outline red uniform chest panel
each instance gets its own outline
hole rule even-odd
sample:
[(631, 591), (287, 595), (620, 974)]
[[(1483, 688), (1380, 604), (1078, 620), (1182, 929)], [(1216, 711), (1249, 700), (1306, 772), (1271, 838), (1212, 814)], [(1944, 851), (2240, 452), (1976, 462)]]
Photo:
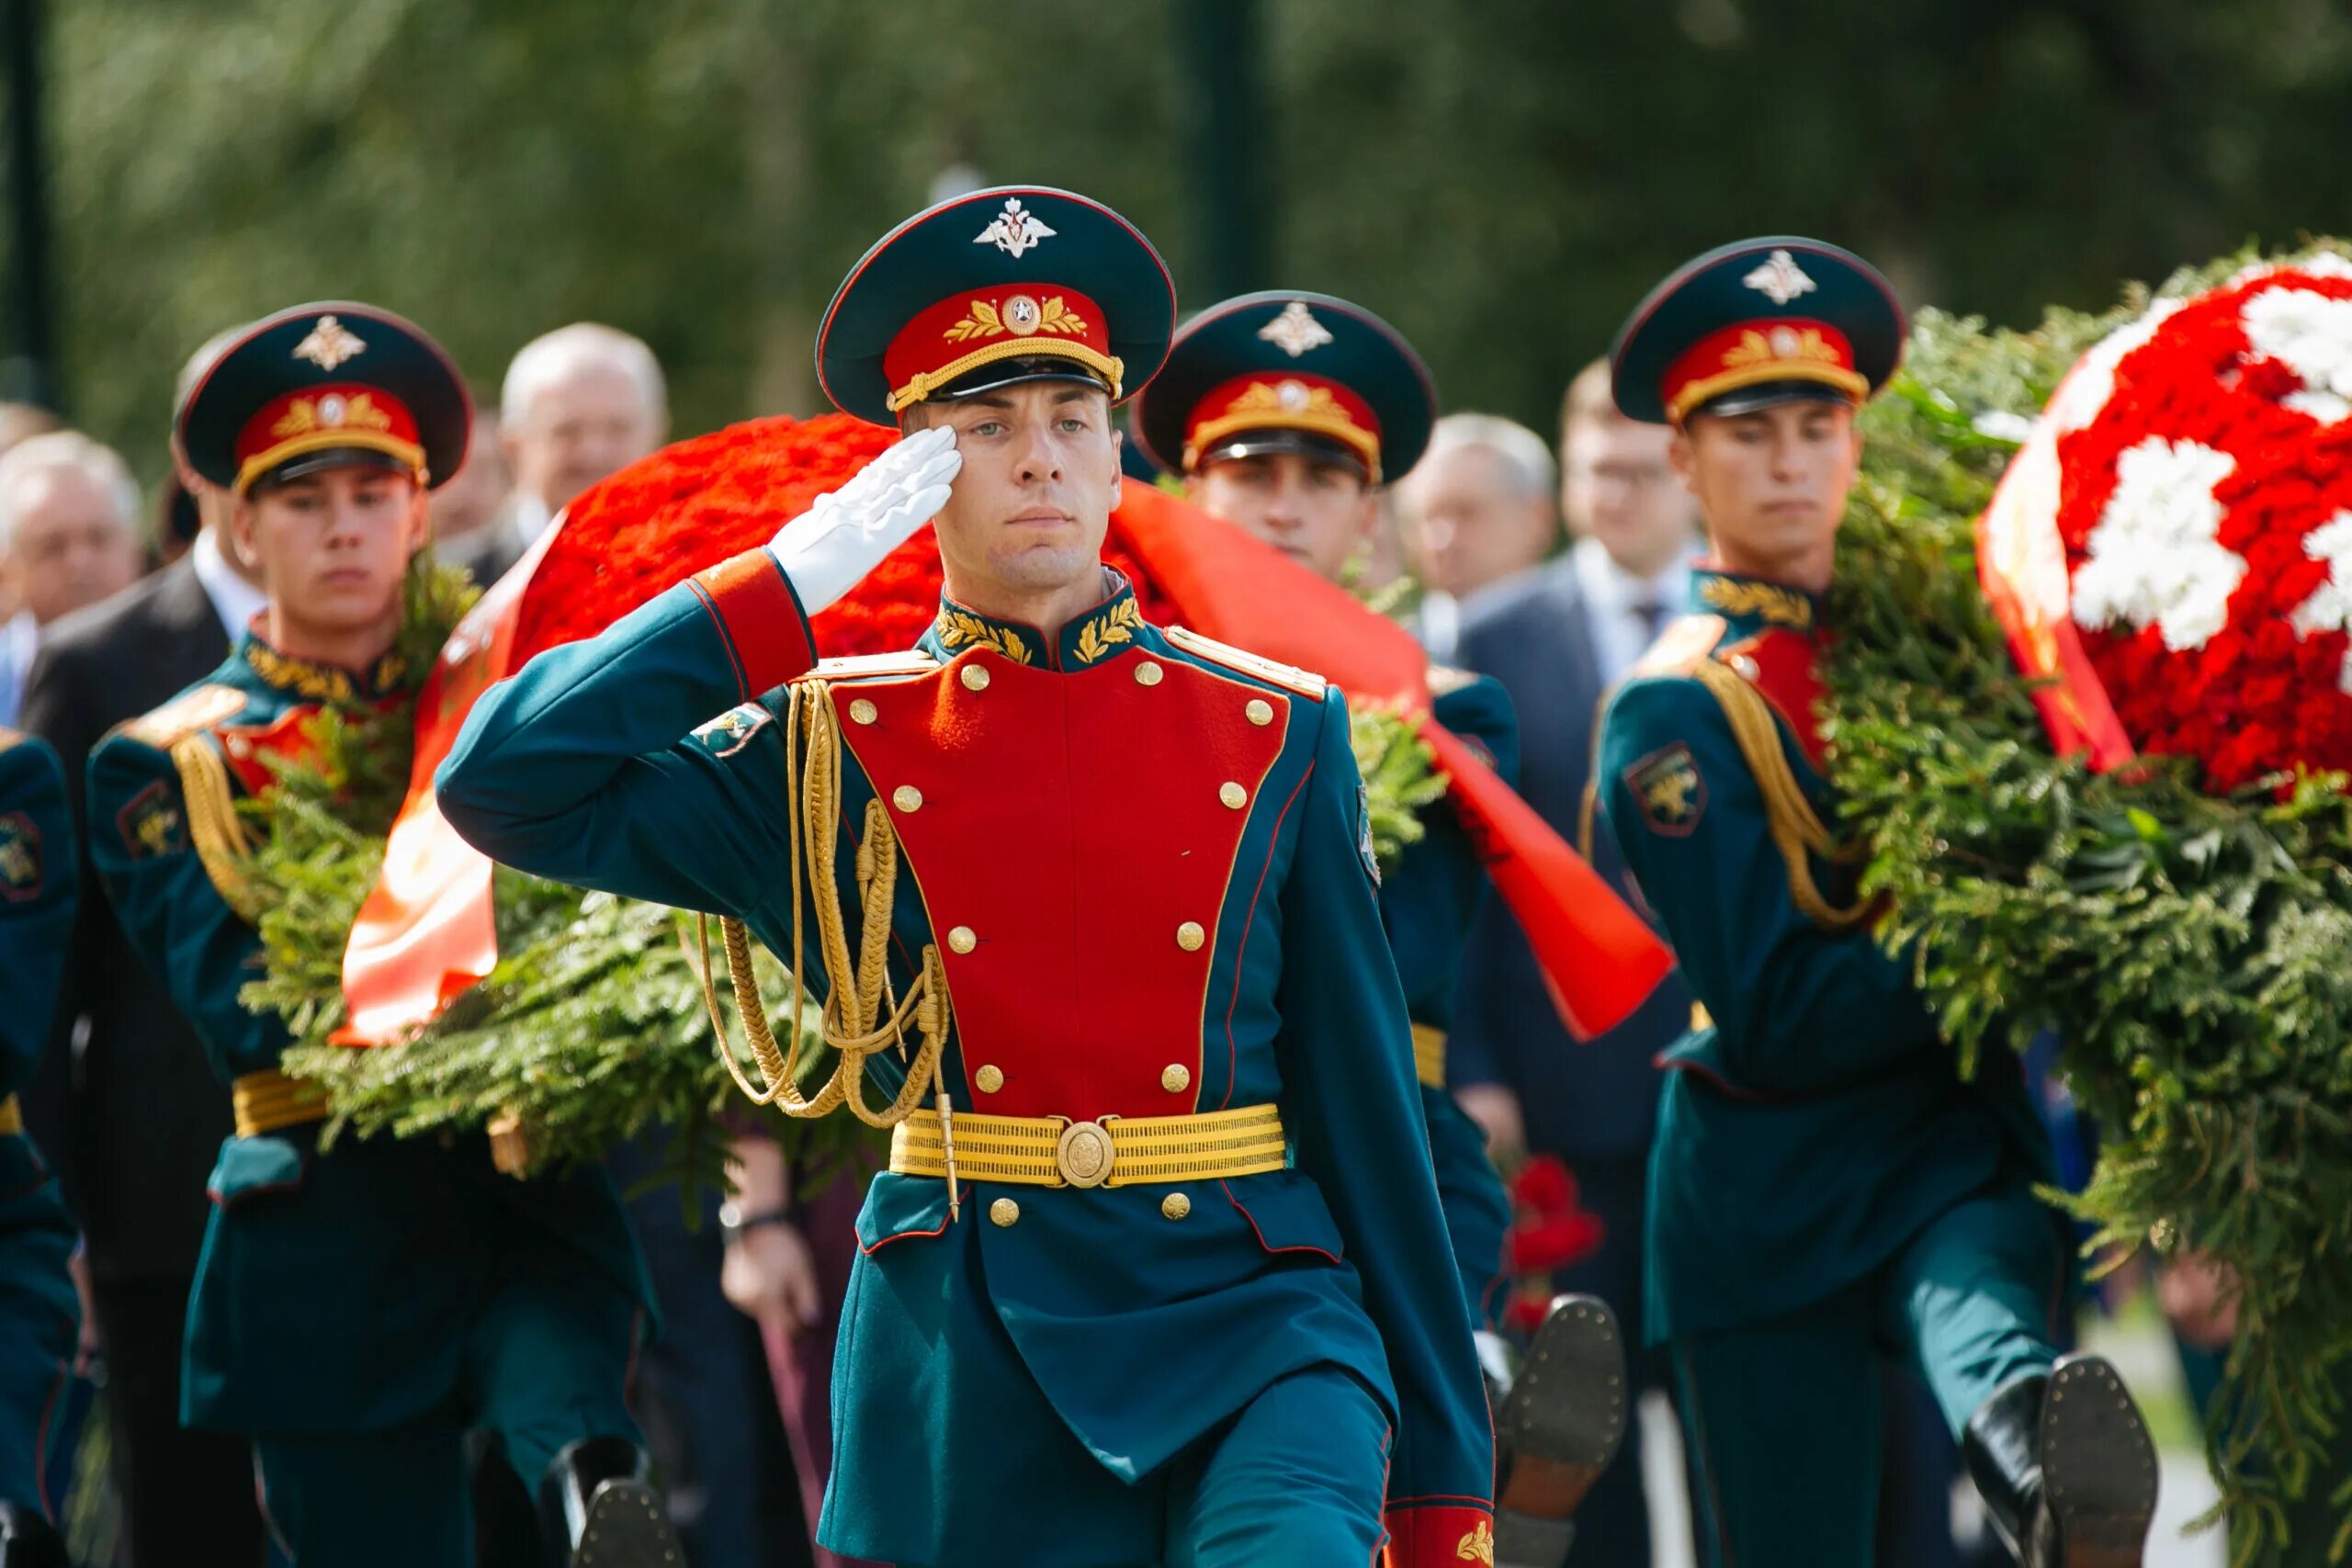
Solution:
[[(920, 681), (836, 687), (845, 739), (888, 810), (944, 964), (966, 1075), (958, 1100), (981, 1112), (1084, 1119), (1191, 1112), (1198, 1099), (1204, 997), (1218, 942), (1217, 923), (1244, 831), (1283, 744), (1289, 701), (1174, 660), (1134, 653), (1069, 674), (1022, 666), (983, 649)], [(967, 671), (987, 674), (976, 690)]]
[(1817, 711), (1823, 690), (1818, 675), (1818, 645), (1811, 638), (1788, 629), (1773, 626), (1745, 642), (1722, 650), (1719, 656), (1766, 697), (1791, 727), (1805, 754), (1817, 772), (1824, 770), (1825, 745), (1819, 731)]

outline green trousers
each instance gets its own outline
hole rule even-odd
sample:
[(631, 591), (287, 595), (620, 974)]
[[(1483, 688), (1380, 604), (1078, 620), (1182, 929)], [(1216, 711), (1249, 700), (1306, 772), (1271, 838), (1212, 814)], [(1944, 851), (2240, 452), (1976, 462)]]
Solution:
[(486, 1428), (502, 1438), (508, 1461), (532, 1492), (560, 1450), (581, 1438), (607, 1436), (641, 1440), (624, 1398), (639, 1328), (634, 1300), (589, 1260), (552, 1248), (528, 1274), (515, 1272), (493, 1288), (468, 1326), (459, 1390), (453, 1400), (422, 1418), (376, 1431), (255, 1434), (265, 1514), (295, 1568), (463, 1568), (472, 1561), (472, 1529), (464, 1439), (469, 1428)]
[(1764, 1568), (1800, 1562), (1811, 1568), (1871, 1568), (1881, 1462), (1881, 1356), (1896, 1354), (1922, 1375), (1955, 1435), (1986, 1397), (2016, 1376), (2047, 1371), (2056, 1358), (2051, 1335), (2070, 1278), (2066, 1243), (2056, 1216), (2022, 1184), (1961, 1204), (1933, 1220), (1876, 1272), (1826, 1301), (1781, 1318), (1676, 1339), (1673, 1344), (1683, 1419), (1702, 1495), (1699, 1501), (1716, 1568)]

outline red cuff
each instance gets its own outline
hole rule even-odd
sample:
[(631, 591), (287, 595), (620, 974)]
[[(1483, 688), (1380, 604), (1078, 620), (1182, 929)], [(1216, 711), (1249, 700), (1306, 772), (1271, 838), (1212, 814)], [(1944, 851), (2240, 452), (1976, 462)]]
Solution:
[(741, 687), (741, 699), (746, 702), (808, 671), (817, 661), (808, 622), (785, 573), (768, 550), (763, 547), (747, 551), (699, 573), (691, 580), (726, 641)]
[(1491, 1511), (1483, 1504), (1436, 1502), (1424, 1505), (1390, 1509), (1384, 1520), (1390, 1536), (1382, 1559), (1383, 1568), (1461, 1568), (1465, 1562), (1493, 1568), (1494, 1555)]

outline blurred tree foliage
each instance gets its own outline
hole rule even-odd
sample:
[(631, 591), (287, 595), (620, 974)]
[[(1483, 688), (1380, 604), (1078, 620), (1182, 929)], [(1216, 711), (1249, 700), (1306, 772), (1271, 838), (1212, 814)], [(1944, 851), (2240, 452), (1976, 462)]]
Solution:
[[(1194, 0), (1079, 5), (1070, 0), (689, 0), (597, 7), (542, 0), (80, 0), (51, 7), (53, 140), (71, 412), (155, 473), (176, 364), (220, 326), (303, 299), (355, 295), (413, 314), (487, 387), (529, 335), (587, 316), (644, 334), (673, 371), (680, 431), (812, 404), (808, 346), (824, 299), (864, 246), (956, 171), (1075, 186), (1117, 205), (1158, 240), (1183, 285), (1204, 275), (1178, 34)], [(1423, 347), (1453, 407), (1492, 407), (1548, 429), (1561, 386), (1662, 271), (1705, 245), (1758, 231), (1810, 231), (1873, 254), (1914, 299), (2023, 322), (2047, 303), (2103, 304), (2119, 281), (2240, 244), (2349, 226), (2336, 151), (2352, 139), (2352, 14), (2327, 0), (1985, 0), (1960, 10), (1926, 0), (1685, 0), (1571, 6), (1543, 0), (1260, 0), (1271, 287), (1288, 282), (1362, 299)]]

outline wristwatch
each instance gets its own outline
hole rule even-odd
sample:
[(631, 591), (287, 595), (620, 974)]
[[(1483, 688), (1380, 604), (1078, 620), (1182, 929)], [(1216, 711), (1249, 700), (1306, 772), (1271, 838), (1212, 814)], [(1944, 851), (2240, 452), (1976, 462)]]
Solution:
[(734, 1201), (730, 1200), (721, 1203), (718, 1212), (719, 1224), (727, 1239), (731, 1242), (746, 1232), (758, 1227), (790, 1224), (791, 1216), (787, 1210), (780, 1207), (747, 1213)]

